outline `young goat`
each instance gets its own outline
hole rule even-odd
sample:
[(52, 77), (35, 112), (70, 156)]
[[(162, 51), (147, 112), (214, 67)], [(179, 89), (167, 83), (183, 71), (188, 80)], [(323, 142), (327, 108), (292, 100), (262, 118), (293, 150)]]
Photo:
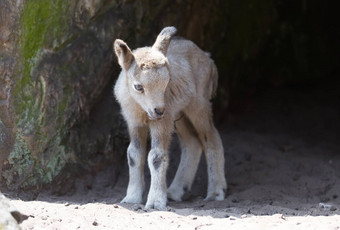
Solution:
[[(144, 47), (131, 51), (124, 41), (116, 39), (114, 43), (114, 49), (122, 70), (114, 88), (114, 94), (121, 106), (122, 113), (127, 123), (130, 137), (130, 142), (127, 152), (127, 156), (129, 167), (129, 182), (126, 195), (122, 202), (131, 203), (141, 203), (145, 186), (144, 177), (144, 166), (146, 155), (148, 129), (151, 136), (151, 149), (148, 155), (148, 163), (151, 174), (151, 183), (146, 204), (146, 209), (154, 208), (161, 210), (166, 208), (167, 198), (177, 201), (180, 201), (191, 188), (203, 150), (206, 156), (208, 173), (208, 185), (207, 200), (223, 200), (227, 187), (224, 169), (224, 152), (221, 139), (213, 123), (211, 105), (210, 101), (214, 94), (217, 86), (218, 75), (216, 67), (212, 59), (192, 42), (181, 38), (173, 37), (176, 32), (176, 27), (166, 27), (161, 31), (152, 47)], [(166, 172), (168, 165), (168, 146), (174, 131), (178, 134), (182, 153), (180, 163), (174, 179), (168, 190), (166, 183)]]

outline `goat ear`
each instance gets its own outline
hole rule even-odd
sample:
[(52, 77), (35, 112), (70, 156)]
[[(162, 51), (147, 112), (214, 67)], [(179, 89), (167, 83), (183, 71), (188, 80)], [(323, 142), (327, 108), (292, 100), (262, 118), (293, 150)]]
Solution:
[(156, 49), (165, 55), (166, 55), (171, 39), (175, 34), (177, 31), (178, 30), (174, 27), (165, 27), (160, 33), (157, 38), (152, 48)]
[(131, 64), (134, 59), (134, 55), (132, 53), (130, 49), (125, 42), (119, 39), (116, 39), (114, 43), (114, 50), (117, 57), (120, 65), (124, 70), (128, 70)]

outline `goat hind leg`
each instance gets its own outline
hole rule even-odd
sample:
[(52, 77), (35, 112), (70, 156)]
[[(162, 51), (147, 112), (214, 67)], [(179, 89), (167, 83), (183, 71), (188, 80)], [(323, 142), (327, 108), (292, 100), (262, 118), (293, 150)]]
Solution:
[(202, 147), (196, 132), (189, 121), (185, 116), (176, 122), (176, 129), (179, 139), (181, 147), (181, 159), (175, 177), (173, 181), (168, 189), (168, 198), (176, 201), (180, 201), (184, 200), (188, 197), (197, 169), (201, 156), (202, 151)]
[(208, 190), (206, 200), (222, 200), (225, 198), (225, 194), (227, 189), (227, 185), (225, 177), (224, 163), (225, 163), (224, 155), (224, 151), (221, 139), (219, 134), (215, 127), (212, 124), (208, 133), (207, 131), (205, 138), (206, 140), (205, 156), (206, 155), (208, 174)]
[(208, 189), (207, 193), (206, 200), (223, 200), (225, 196), (227, 185), (225, 177), (224, 164), (225, 161), (224, 156), (224, 151), (222, 142), (220, 136), (213, 123), (212, 118), (212, 114), (208, 102), (206, 106), (196, 106), (195, 110), (193, 108), (189, 111), (197, 111), (194, 113), (187, 113), (190, 120), (197, 131), (205, 153), (207, 163), (208, 179)]

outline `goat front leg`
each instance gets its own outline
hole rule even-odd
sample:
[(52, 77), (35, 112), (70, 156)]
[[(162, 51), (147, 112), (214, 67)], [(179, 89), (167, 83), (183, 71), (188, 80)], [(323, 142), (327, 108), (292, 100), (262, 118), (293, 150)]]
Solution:
[(129, 180), (126, 197), (120, 203), (142, 203), (142, 199), (145, 186), (144, 175), (144, 169), (146, 154), (146, 147), (148, 130), (147, 127), (129, 127), (130, 141), (127, 151), (127, 155), (129, 170)]
[(168, 147), (171, 137), (173, 123), (169, 120), (163, 119), (161, 120), (150, 123), (151, 145), (151, 149), (148, 156), (148, 163), (151, 175), (151, 183), (146, 205), (145, 208), (148, 209), (152, 209), (165, 210), (167, 202), (167, 196), (166, 173), (168, 165)]

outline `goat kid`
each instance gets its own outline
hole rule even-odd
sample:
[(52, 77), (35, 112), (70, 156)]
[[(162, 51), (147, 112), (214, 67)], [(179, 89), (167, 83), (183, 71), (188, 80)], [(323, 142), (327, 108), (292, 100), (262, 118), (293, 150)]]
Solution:
[[(141, 203), (145, 187), (144, 176), (144, 167), (146, 156), (151, 174), (151, 183), (145, 208), (149, 209), (153, 208), (162, 210), (166, 208), (167, 198), (177, 201), (181, 201), (191, 189), (202, 152), (203, 151), (207, 160), (208, 178), (208, 188), (206, 200), (224, 200), (227, 187), (224, 168), (224, 151), (220, 136), (213, 123), (211, 105), (210, 101), (214, 95), (217, 87), (218, 73), (215, 65), (212, 59), (192, 42), (186, 39), (174, 37), (176, 27), (166, 27), (161, 31), (152, 47), (143, 47), (132, 51), (124, 41), (116, 39), (114, 43), (114, 49), (122, 70), (114, 88), (114, 94), (121, 107), (122, 114), (127, 122), (130, 138), (130, 143), (127, 150), (127, 156), (129, 168), (129, 180), (126, 197), (121, 202), (132, 203)], [(169, 160), (168, 153), (168, 148), (173, 132), (176, 132), (179, 138), (181, 147), (181, 158), (179, 166), (173, 181), (168, 189), (166, 183), (166, 172)], [(151, 137), (151, 149), (147, 157), (146, 152), (148, 131)]]

